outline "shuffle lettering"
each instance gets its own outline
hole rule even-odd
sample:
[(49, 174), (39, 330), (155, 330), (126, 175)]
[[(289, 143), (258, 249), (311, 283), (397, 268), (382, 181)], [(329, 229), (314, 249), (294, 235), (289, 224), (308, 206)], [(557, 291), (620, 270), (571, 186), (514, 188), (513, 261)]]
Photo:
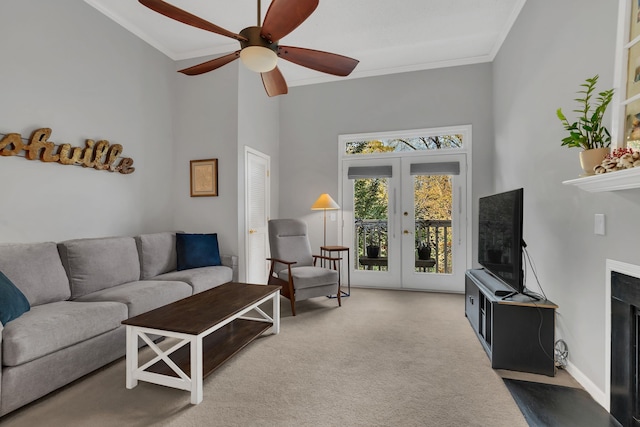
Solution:
[(51, 128), (42, 128), (34, 131), (26, 144), (19, 133), (12, 133), (5, 135), (0, 141), (0, 156), (15, 156), (24, 151), (26, 160), (39, 160), (43, 162), (55, 162), (65, 165), (80, 165), (84, 167), (126, 174), (134, 173), (133, 158), (121, 158), (116, 166), (116, 161), (124, 149), (121, 144), (111, 144), (106, 140), (95, 141), (90, 139), (86, 140), (85, 147), (73, 147), (69, 144), (62, 144), (58, 145), (48, 140), (52, 132)]

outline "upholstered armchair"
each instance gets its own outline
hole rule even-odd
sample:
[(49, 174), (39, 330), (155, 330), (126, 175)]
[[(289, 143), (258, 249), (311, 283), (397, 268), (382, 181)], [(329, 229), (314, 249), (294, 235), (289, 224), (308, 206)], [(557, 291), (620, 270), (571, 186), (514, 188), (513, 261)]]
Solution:
[[(268, 227), (271, 255), (268, 259), (271, 263), (268, 283), (282, 285), (282, 294), (290, 300), (291, 304), (292, 314), (296, 315), (295, 302), (314, 297), (336, 295), (339, 306), (341, 306), (339, 283), (339, 276), (336, 266), (340, 258), (329, 257), (312, 254), (307, 232), (307, 226), (305, 222), (297, 219), (278, 219), (269, 221)], [(316, 266), (318, 259), (326, 260), (332, 268), (327, 268)]]

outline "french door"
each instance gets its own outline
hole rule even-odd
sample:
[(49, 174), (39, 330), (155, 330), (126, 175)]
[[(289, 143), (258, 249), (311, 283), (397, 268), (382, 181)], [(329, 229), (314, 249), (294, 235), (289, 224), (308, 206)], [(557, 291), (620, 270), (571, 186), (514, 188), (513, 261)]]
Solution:
[(352, 283), (357, 286), (459, 292), (464, 292), (464, 272), (467, 268), (467, 236), (466, 155), (462, 153), (450, 154), (410, 155), (370, 159), (348, 159), (343, 161), (342, 192), (343, 242), (352, 248), (351, 277)]

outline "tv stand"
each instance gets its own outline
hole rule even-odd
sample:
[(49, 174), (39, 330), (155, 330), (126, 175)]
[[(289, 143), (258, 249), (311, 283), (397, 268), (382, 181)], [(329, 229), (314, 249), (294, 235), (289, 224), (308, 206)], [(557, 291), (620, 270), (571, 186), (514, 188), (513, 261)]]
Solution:
[(549, 300), (539, 300), (535, 296), (518, 293), (510, 296), (497, 296), (496, 293), (513, 291), (482, 268), (466, 271), (465, 278), (465, 314), (490, 359), (492, 368), (525, 372), (555, 376), (554, 345), (555, 317), (556, 305)]

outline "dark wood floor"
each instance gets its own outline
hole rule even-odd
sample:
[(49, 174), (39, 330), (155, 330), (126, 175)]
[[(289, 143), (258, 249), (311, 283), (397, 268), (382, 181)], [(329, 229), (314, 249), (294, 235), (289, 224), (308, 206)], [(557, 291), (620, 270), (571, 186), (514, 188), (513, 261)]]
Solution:
[(575, 388), (510, 379), (503, 379), (530, 426), (559, 427), (621, 427), (619, 423), (584, 390)]

